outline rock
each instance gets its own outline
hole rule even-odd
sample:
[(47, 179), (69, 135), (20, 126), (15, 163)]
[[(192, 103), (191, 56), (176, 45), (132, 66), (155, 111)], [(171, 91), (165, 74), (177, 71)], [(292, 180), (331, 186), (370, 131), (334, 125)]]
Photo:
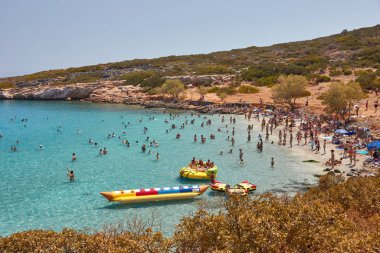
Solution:
[(0, 99), (12, 99), (13, 97), (13, 95), (12, 95), (6, 90), (0, 90)]

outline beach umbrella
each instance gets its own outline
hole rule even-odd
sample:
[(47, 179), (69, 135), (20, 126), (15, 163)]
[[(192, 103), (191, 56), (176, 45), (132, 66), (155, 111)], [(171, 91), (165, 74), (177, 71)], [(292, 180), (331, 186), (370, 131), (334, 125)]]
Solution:
[(375, 141), (370, 143), (367, 145), (367, 146), (368, 149), (372, 149), (377, 148), (375, 149), (380, 149), (380, 141)]
[(340, 134), (345, 134), (349, 132), (344, 129), (338, 129), (334, 132)]

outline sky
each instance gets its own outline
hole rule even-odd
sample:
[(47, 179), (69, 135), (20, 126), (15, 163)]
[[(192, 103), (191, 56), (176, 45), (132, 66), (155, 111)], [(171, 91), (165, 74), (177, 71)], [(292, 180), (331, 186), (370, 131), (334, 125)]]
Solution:
[(164, 56), (203, 53), (254, 46), (264, 46), (278, 43), (311, 39), (338, 33), (345, 29), (350, 30), (380, 24), (380, 0), (250, 0), (39, 0), (0, 0), (0, 77), (20, 75), (45, 70), (81, 66), (140, 58), (152, 58)]

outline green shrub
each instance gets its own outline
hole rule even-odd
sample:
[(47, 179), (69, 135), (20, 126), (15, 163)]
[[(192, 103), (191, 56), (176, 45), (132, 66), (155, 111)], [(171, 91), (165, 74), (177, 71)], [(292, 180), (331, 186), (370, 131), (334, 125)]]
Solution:
[(199, 75), (216, 74), (232, 74), (233, 72), (231, 68), (227, 66), (223, 65), (202, 65), (195, 68), (195, 72)]
[(343, 74), (343, 72), (341, 70), (337, 69), (335, 70), (330, 71), (330, 76), (339, 76)]
[(343, 74), (347, 76), (347, 75), (351, 75), (352, 74), (352, 70), (348, 69), (347, 69), (343, 71)]
[(227, 87), (223, 87), (219, 88), (219, 91), (218, 89), (217, 94), (220, 93), (225, 93), (227, 95), (232, 95), (236, 94), (236, 89), (233, 87), (229, 86)]
[(249, 94), (258, 93), (259, 91), (259, 89), (255, 87), (246, 85), (243, 85), (238, 88), (238, 92), (244, 94)]
[(13, 82), (7, 81), (0, 81), (0, 89), (4, 89), (13, 88), (15, 87)]
[(212, 87), (208, 89), (207, 90), (208, 93), (215, 93), (219, 91), (219, 87), (215, 86)]
[(278, 76), (276, 75), (273, 76), (263, 77), (256, 80), (255, 83), (256, 86), (264, 86), (271, 87), (277, 82)]

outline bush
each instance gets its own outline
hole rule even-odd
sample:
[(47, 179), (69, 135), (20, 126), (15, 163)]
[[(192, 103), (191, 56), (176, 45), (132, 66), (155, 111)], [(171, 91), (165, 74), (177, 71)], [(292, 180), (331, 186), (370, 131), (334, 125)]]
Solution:
[(331, 78), (329, 76), (323, 75), (316, 75), (314, 76), (316, 83), (327, 82), (331, 81)]
[(227, 95), (232, 95), (236, 94), (236, 91), (234, 87), (230, 87), (231, 86), (227, 87), (222, 87), (218, 89), (217, 94), (220, 93), (225, 93)]
[(334, 77), (335, 76), (339, 76), (343, 74), (343, 72), (341, 70), (337, 69), (335, 70), (331, 70), (330, 72), (330, 76)]
[(259, 89), (255, 87), (251, 86), (243, 85), (239, 87), (238, 90), (239, 93), (248, 94), (258, 93), (259, 91)]
[(231, 68), (227, 66), (223, 65), (201, 65), (195, 69), (195, 71), (198, 75), (217, 74), (232, 74), (233, 72)]
[(348, 69), (347, 69), (343, 71), (343, 74), (346, 75), (351, 75), (352, 74), (352, 70)]
[(263, 77), (256, 80), (255, 83), (256, 86), (264, 86), (271, 87), (277, 82), (278, 76), (276, 75), (273, 76)]
[(362, 72), (356, 80), (359, 83), (363, 90), (373, 89), (373, 88), (377, 87), (379, 82), (376, 73), (372, 72), (368, 73), (369, 72)]
[(212, 87), (208, 89), (207, 90), (208, 93), (215, 93), (219, 91), (219, 87), (215, 86)]
[(7, 81), (0, 81), (0, 89), (4, 89), (13, 88), (15, 87), (13, 82)]

